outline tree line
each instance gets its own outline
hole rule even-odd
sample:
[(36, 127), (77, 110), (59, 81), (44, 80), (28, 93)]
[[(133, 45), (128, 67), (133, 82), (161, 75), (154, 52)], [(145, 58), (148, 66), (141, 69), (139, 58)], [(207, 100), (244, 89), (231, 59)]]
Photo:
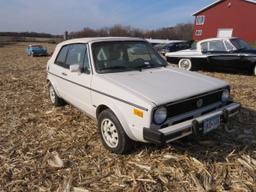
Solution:
[(35, 37), (44, 38), (48, 38), (61, 37), (58, 35), (54, 35), (47, 33), (30, 32), (0, 32), (0, 36), (4, 36), (19, 37)]
[(172, 27), (166, 27), (154, 30), (143, 30), (138, 28), (130, 27), (132, 26), (115, 25), (111, 27), (107, 27), (98, 29), (94, 29), (87, 27), (79, 31), (69, 33), (69, 38), (93, 37), (117, 36), (139, 37), (144, 38), (163, 39), (167, 39), (174, 40), (172, 39), (181, 40), (191, 40), (192, 38), (193, 24), (189, 23), (184, 23), (182, 24), (177, 24), (176, 26)]
[[(168, 39), (173, 40), (171, 39), (182, 40), (191, 40), (192, 38), (193, 24), (189, 23), (184, 23), (182, 24), (178, 24), (172, 27), (166, 27), (154, 30), (145, 30), (129, 26), (119, 25), (115, 25), (111, 27), (106, 27), (98, 29), (94, 29), (89, 27), (85, 27), (85, 28), (79, 31), (74, 31), (69, 34), (69, 38), (93, 37), (119, 36), (138, 37), (144, 38), (161, 39)], [(49, 33), (26, 32), (0, 32), (0, 36), (8, 36), (21, 38), (22, 37), (31, 37), (52, 38), (56, 38), (63, 37), (63, 35), (53, 35)]]

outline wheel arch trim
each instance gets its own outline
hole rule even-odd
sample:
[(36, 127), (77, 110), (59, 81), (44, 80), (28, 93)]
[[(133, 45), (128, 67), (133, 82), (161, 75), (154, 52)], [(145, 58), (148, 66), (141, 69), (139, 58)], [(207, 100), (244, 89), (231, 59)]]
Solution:
[[(136, 141), (137, 140), (138, 140), (135, 136), (130, 129), (129, 125), (125, 117), (120, 108), (118, 108), (118, 106), (112, 103), (110, 105), (110, 103), (108, 104), (101, 104), (96, 107), (96, 115), (97, 121), (98, 121), (98, 116), (100, 113), (101, 112), (107, 109), (109, 109), (112, 113), (113, 111), (113, 113), (119, 121), (123, 128), (123, 129), (129, 138)], [(104, 110), (99, 111), (97, 110), (102, 109)], [(96, 122), (98, 123), (99, 123), (99, 122)]]

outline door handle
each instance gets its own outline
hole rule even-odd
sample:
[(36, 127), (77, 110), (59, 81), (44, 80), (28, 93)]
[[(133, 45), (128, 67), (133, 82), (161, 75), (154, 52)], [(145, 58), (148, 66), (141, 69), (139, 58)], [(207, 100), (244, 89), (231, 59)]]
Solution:
[(67, 76), (67, 74), (63, 72), (62, 73), (63, 76)]

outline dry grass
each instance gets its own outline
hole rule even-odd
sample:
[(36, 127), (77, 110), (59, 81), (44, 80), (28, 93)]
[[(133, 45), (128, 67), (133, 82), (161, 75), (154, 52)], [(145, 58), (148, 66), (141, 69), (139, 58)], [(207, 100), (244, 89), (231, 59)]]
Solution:
[[(0, 104), (0, 191), (130, 191), (256, 191), (256, 78), (251, 76), (230, 74), (210, 73), (206, 74), (227, 80), (233, 87), (233, 97), (245, 106), (238, 118), (231, 121), (230, 126), (233, 130), (228, 133), (223, 130), (216, 131), (204, 137), (198, 142), (185, 140), (176, 142), (163, 147), (157, 147), (152, 145), (138, 144), (132, 154), (121, 156), (111, 154), (103, 148), (97, 135), (95, 122), (73, 107), (68, 105), (62, 108), (55, 108), (49, 103), (46, 84), (46, 67), (47, 57), (28, 58), (24, 52), (26, 44), (20, 42), (19, 44), (3, 45), (0, 49), (0, 89), (1, 93)], [(52, 44), (45, 44), (51, 52), (54, 48)]]

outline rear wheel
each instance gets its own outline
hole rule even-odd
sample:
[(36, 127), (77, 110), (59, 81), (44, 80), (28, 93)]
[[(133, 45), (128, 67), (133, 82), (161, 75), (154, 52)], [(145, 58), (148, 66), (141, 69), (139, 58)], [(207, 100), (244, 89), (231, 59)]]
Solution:
[(48, 90), (49, 88), (49, 94), (50, 100), (52, 103), (53, 104), (56, 106), (62, 106), (66, 103), (65, 102), (62, 98), (58, 97), (58, 96), (55, 91), (53, 86), (51, 85), (53, 84), (49, 84)]
[(192, 63), (190, 59), (181, 59), (178, 64), (179, 68), (185, 70), (189, 71), (193, 70), (193, 68)]
[(132, 149), (132, 141), (126, 134), (121, 124), (117, 118), (110, 109), (106, 109), (99, 114), (98, 121), (98, 130), (104, 147), (113, 153), (120, 154), (124, 154), (128, 152)]

